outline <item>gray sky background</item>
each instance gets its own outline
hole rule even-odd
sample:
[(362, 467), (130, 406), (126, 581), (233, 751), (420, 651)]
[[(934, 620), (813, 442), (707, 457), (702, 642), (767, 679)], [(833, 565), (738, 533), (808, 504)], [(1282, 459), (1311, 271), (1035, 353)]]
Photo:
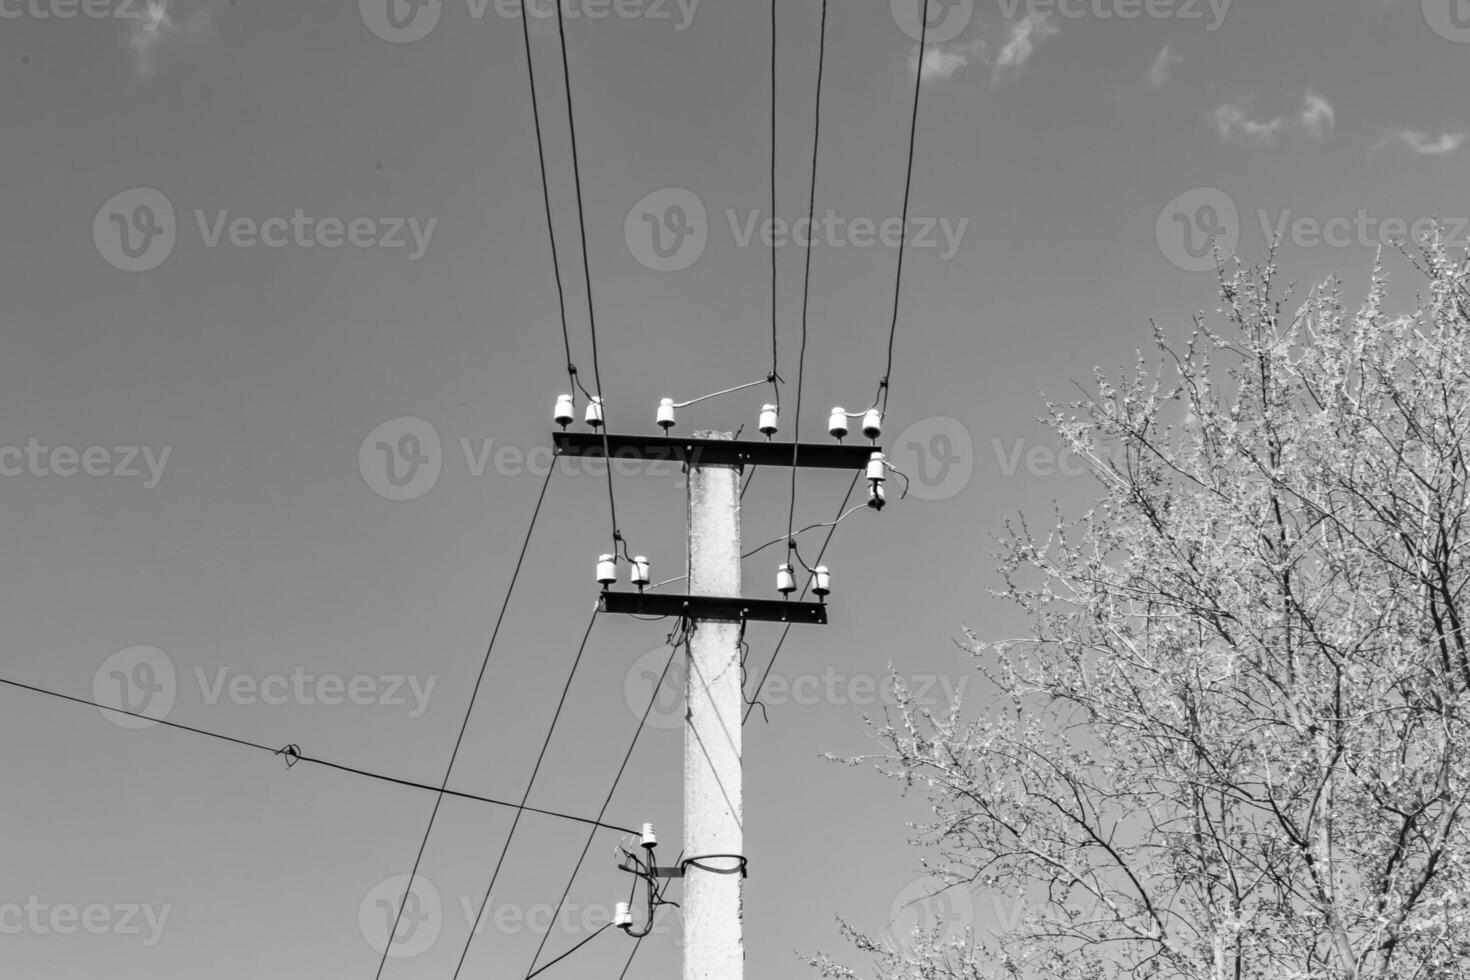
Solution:
[[(565, 376), (518, 22), (450, 0), (422, 40), (385, 41), (383, 5), (171, 1), (167, 6), (67, 8), (65, 0), (0, 0), (5, 298), (0, 381), (0, 448), (41, 452), (0, 454), (7, 519), (0, 588), (4, 676), (89, 698), (109, 656), (141, 644), (164, 650), (176, 671), (170, 719), (430, 783), (441, 776), (541, 479), (503, 460), (476, 475), (461, 447), (544, 447)], [(1090, 481), (1053, 471), (1038, 389), (1066, 398), (1072, 382), (1131, 361), (1154, 317), (1175, 337), (1216, 300), (1211, 274), (1190, 271), (1182, 232), (1233, 231), (1247, 261), (1264, 256), (1262, 221), (1446, 218), (1465, 240), (1470, 8), (1463, 0), (1237, 0), (1223, 15), (1104, 18), (1114, 2), (1030, 7), (980, 0), (926, 63), (911, 215), (963, 231), (956, 251), (921, 244), (908, 254), (886, 441), (917, 483), (910, 499), (847, 520), (826, 557), (834, 576), (832, 626), (793, 631), (776, 668), (769, 723), (746, 730), (747, 970), (753, 978), (803, 975), (792, 950), (841, 949), (832, 913), (879, 931), (917, 876), (902, 822), (922, 813), (876, 776), (819, 760), (867, 750), (861, 719), (890, 660), (917, 683), (984, 694), (951, 640), (967, 622), (985, 636), (1013, 636), (1027, 625), (993, 598), (989, 537), (1006, 514), (1085, 506)], [(0, 690), (5, 795), (0, 869), (0, 969), (8, 976), (363, 978), (377, 965), (358, 918), (384, 879), (409, 870), (432, 797), (163, 729), (125, 730), (86, 708)], [(659, 396), (686, 398), (760, 377), (770, 368), (768, 250), (736, 233), (767, 216), (767, 6), (706, 0), (691, 11), (643, 0), (616, 16), (567, 23), (604, 387), (614, 430), (650, 431)], [(606, 486), (598, 476), (556, 477), (456, 771), (454, 787), (518, 799), (594, 599), (593, 562), (607, 540)], [(831, 3), (816, 208), (877, 223), (899, 214), (915, 47), (886, 3)], [(846, 236), (814, 246), (802, 436), (822, 440), (829, 406), (865, 407), (883, 367), (895, 252)], [(601, 618), (531, 802), (593, 815), (636, 726), (643, 670), (669, 625)], [(492, 903), (466, 975), (522, 976), (541, 936), (515, 916), (556, 902), (585, 836), (581, 826), (526, 817)], [(446, 906), (435, 943), (385, 976), (448, 978), (468, 929), (460, 897), (480, 895), (510, 822), (504, 810), (446, 801), (421, 869)], [(791, 221), (805, 212), (819, 5), (810, 0), (780, 7), (779, 215)], [(575, 363), (593, 381), (554, 22), (532, 22)], [(426, 248), (324, 247), (206, 244), (220, 211), (257, 222), (297, 211), (312, 219), (435, 222)], [(255, 703), (212, 694), (221, 677), (259, 681), (297, 671), (346, 679), (409, 675), (432, 688), (426, 705)], [(615, 823), (656, 822), (670, 860), (680, 838), (680, 731), (649, 728), (607, 815)], [(619, 477), (618, 522), (660, 580), (683, 572), (683, 489), (677, 475)], [(359, 466), (359, 448), (382, 422), (423, 418), (441, 439), (439, 479), (416, 500), (386, 500)], [(1336, 270), (1359, 299), (1380, 229), (1338, 226), (1337, 246), (1296, 225), (1282, 256), (1286, 277), (1308, 283)], [(691, 190), (705, 209), (703, 253), (680, 271), (649, 269), (638, 204), (662, 218), (667, 187)], [(158, 190), (174, 209), (172, 250), (150, 271), (126, 271), (112, 215), (132, 221), (139, 187)], [(793, 427), (802, 249), (779, 250), (785, 435)], [(579, 918), (627, 896), (604, 832), (569, 897)], [(762, 543), (785, 530), (787, 475), (759, 472), (746, 499), (745, 542)], [(105, 935), (15, 925), (4, 904), (107, 908)], [(680, 429), (748, 427), (767, 393), (757, 388), (684, 410)], [(630, 942), (610, 930), (547, 975), (617, 976)], [(830, 520), (848, 476), (802, 474), (797, 521)], [(630, 977), (675, 976), (677, 927), (646, 940)], [(121, 446), (169, 452), (159, 478), (113, 474)], [(749, 561), (746, 593), (771, 594), (777, 548)], [(169, 911), (160, 933), (120, 921), (130, 903)], [(779, 629), (751, 626), (752, 658), (763, 669)], [(1006, 908), (980, 896), (953, 914), (990, 922)], [(1407, 303), (1418, 283), (1393, 259), (1396, 300)], [(552, 935), (548, 958), (586, 935), (577, 926)]]

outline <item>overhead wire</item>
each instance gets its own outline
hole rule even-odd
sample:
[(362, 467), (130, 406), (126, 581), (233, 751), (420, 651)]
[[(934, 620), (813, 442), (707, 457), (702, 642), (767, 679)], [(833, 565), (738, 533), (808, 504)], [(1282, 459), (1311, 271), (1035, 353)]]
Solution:
[[(288, 769), (298, 762), (356, 775), (395, 785), (439, 793), (438, 787), (304, 754), (294, 743), (277, 749), (265, 744), (105, 704), (92, 700), (5, 678), (0, 678), (1, 685), (130, 717), (162, 726), (207, 737), (239, 746), (285, 757)], [(628, 828), (566, 813), (518, 804), (505, 800), (459, 790), (443, 789), (445, 795), (558, 818), (610, 830), (632, 833)]]
[(388, 933), (390, 941), (385, 943), (375, 977), (380, 980), (392, 947), (391, 939), (396, 934), (440, 808), (472, 714), (481, 687), (513, 593), (521, 572), (533, 533), (543, 505), (552, 474), (556, 471), (556, 467), (549, 467), (542, 486), (488, 644), (478, 672), (444, 776), (409, 875), (403, 898), (398, 904), (393, 924)]
[[(572, 684), (586, 649), (599, 612), (599, 606), (594, 608), (569, 671), (546, 734), (532, 769), (531, 774), (521, 799), (521, 807), (527, 803), (535, 784), (567, 699)], [(522, 811), (518, 810), (507, 834), (474, 921), (477, 926), (484, 914), (518, 828)], [(472, 927), (466, 939), (453, 975), (457, 980), (463, 968), (470, 948), (478, 931)]]

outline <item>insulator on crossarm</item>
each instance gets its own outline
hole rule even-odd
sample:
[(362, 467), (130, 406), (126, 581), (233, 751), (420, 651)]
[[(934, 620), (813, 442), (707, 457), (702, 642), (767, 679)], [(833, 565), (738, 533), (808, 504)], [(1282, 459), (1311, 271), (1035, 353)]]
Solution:
[(656, 847), (657, 843), (657, 839), (654, 830), (654, 825), (651, 823), (643, 823), (641, 833), (641, 846), (650, 849)]
[(877, 440), (882, 434), (882, 413), (876, 408), (871, 408), (864, 413), (862, 427), (863, 435), (871, 440)]
[(651, 570), (649, 561), (644, 555), (634, 556), (630, 569), (630, 583), (641, 591), (651, 582)]
[(795, 591), (795, 582), (791, 564), (787, 563), (783, 563), (778, 566), (777, 585), (777, 591), (784, 595), (789, 595)]
[(866, 475), (869, 482), (875, 484), (883, 482), (886, 478), (886, 460), (884, 454), (880, 452), (873, 452), (870, 457), (867, 467)]
[(830, 414), (828, 426), (830, 434), (839, 441), (848, 434), (847, 416), (844, 409), (839, 406), (833, 408)]
[(574, 421), (575, 417), (573, 398), (572, 394), (560, 394), (557, 398), (554, 413), (554, 421), (564, 429)]
[(870, 485), (868, 506), (875, 510), (881, 510), (886, 502), (886, 495), (882, 483), (874, 483)]
[(819, 597), (825, 597), (831, 593), (829, 569), (823, 565), (818, 565), (813, 570), (813, 579), (812, 590), (813, 594)]
[(759, 431), (769, 438), (778, 431), (778, 416), (777, 407), (772, 404), (764, 404), (759, 415)]
[(633, 921), (629, 902), (624, 901), (616, 902), (614, 920), (614, 925), (618, 928), (626, 930), (632, 927)]
[(604, 554), (599, 556), (596, 568), (596, 575), (598, 583), (605, 589), (616, 582), (617, 576), (615, 562), (615, 556), (611, 554)]
[(584, 421), (594, 428), (599, 428), (604, 424), (603, 401), (601, 396), (592, 396), (585, 411)]
[(666, 431), (672, 428), (675, 424), (675, 408), (672, 398), (666, 397), (661, 399), (657, 411), (656, 420), (658, 425)]

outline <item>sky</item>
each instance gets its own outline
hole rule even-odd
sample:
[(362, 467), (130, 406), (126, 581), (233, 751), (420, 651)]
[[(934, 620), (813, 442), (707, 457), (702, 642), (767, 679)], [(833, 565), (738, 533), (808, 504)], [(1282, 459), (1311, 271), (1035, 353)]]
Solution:
[[(752, 977), (812, 976), (796, 955), (824, 949), (861, 964), (836, 933), (835, 913), (877, 934), (941, 917), (949, 928), (994, 926), (1015, 909), (1006, 896), (961, 895), (929, 904), (904, 824), (924, 809), (874, 773), (822, 760), (873, 751), (862, 718), (881, 716), (888, 666), (937, 705), (954, 693), (982, 712), (986, 691), (954, 638), (1025, 633), (1019, 613), (993, 597), (992, 539), (1008, 516), (1082, 510), (1097, 491), (1037, 421), (1043, 406), (1149, 349), (1151, 319), (1176, 338), (1217, 307), (1210, 243), (1255, 263), (1279, 231), (1283, 277), (1309, 287), (1336, 272), (1351, 303), (1363, 294), (1377, 247), (1437, 215), (1459, 245), (1470, 235), (1470, 6), (1462, 0), (1152, 0), (959, 0), (931, 4), (929, 51), (917, 56), (917, 8), (874, 2), (829, 4), (816, 176), (816, 233), (807, 235), (820, 4), (779, 4), (775, 212), (769, 212), (769, 7), (707, 0), (566, 0), (566, 29), (591, 287), (589, 308), (554, 8), (532, 4), (531, 34), (572, 360), (592, 388), (591, 313), (610, 428), (651, 433), (660, 397), (682, 401), (763, 378), (772, 369), (770, 249), (775, 247), (783, 438), (799, 435), (823, 442), (829, 408), (866, 409), (884, 369), (899, 242), (907, 242), (884, 443), (911, 492), (842, 522), (829, 549), (831, 623), (792, 630), (745, 735), (746, 967)], [(410, 780), (441, 780), (546, 470), (553, 404), (568, 382), (517, 6), (509, 0), (314, 4), (200, 0), (0, 0), (5, 298), (0, 374), (0, 486), (8, 519), (0, 571), (1, 677)], [(9, 976), (361, 978), (376, 971), (385, 925), (433, 808), (434, 794), (311, 766), (14, 689), (1, 689), (0, 971)], [(519, 799), (595, 601), (594, 563), (610, 532), (606, 480), (589, 466), (555, 473), (450, 783), (456, 790)], [(629, 884), (613, 863), (617, 833), (598, 832), (559, 923), (546, 925), (587, 837), (583, 826), (533, 814), (522, 820), (463, 975), (523, 977), (547, 930), (543, 964), (600, 927)], [(595, 815), (639, 723), (671, 624), (599, 616), (530, 801), (546, 810)], [(442, 806), (420, 868), (425, 884), (384, 977), (449, 978), (512, 819), (504, 808), (452, 798)], [(661, 692), (606, 816), (618, 826), (653, 822), (670, 859), (681, 836), (681, 708), (673, 685)], [(618, 526), (659, 580), (684, 572), (683, 476), (665, 467), (615, 475)], [(750, 548), (785, 533), (790, 473), (756, 471), (745, 499), (742, 538)], [(771, 389), (760, 385), (681, 409), (678, 429), (753, 430)], [(544, 975), (618, 976), (632, 943), (610, 929)], [(797, 525), (833, 519), (849, 476), (804, 470), (795, 485)], [(673, 977), (681, 962), (676, 915), (642, 943), (629, 978)], [(915, 71), (922, 73), (909, 225), (899, 221)], [(777, 547), (745, 563), (745, 594), (773, 595)], [(780, 629), (753, 623), (750, 658), (763, 671)], [(1394, 299), (1412, 303), (1414, 273), (1390, 255)], [(798, 371), (808, 240), (807, 347)]]

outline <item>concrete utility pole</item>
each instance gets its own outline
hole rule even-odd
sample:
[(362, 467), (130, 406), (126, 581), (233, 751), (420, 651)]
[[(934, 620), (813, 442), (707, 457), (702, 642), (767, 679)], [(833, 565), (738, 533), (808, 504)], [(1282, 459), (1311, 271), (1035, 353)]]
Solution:
[[(743, 854), (742, 739), (742, 688), (739, 646), (741, 623), (695, 618), (689, 641), (686, 681), (687, 705), (684, 754), (684, 852), (687, 857)], [(732, 857), (719, 857), (686, 866), (682, 909), (685, 935), (683, 980), (742, 980), (744, 958), (741, 862)], [(689, 464), (688, 565), (690, 596), (737, 596), (741, 595), (740, 465), (704, 464), (694, 461)], [(732, 440), (728, 433), (700, 432), (695, 437)]]

